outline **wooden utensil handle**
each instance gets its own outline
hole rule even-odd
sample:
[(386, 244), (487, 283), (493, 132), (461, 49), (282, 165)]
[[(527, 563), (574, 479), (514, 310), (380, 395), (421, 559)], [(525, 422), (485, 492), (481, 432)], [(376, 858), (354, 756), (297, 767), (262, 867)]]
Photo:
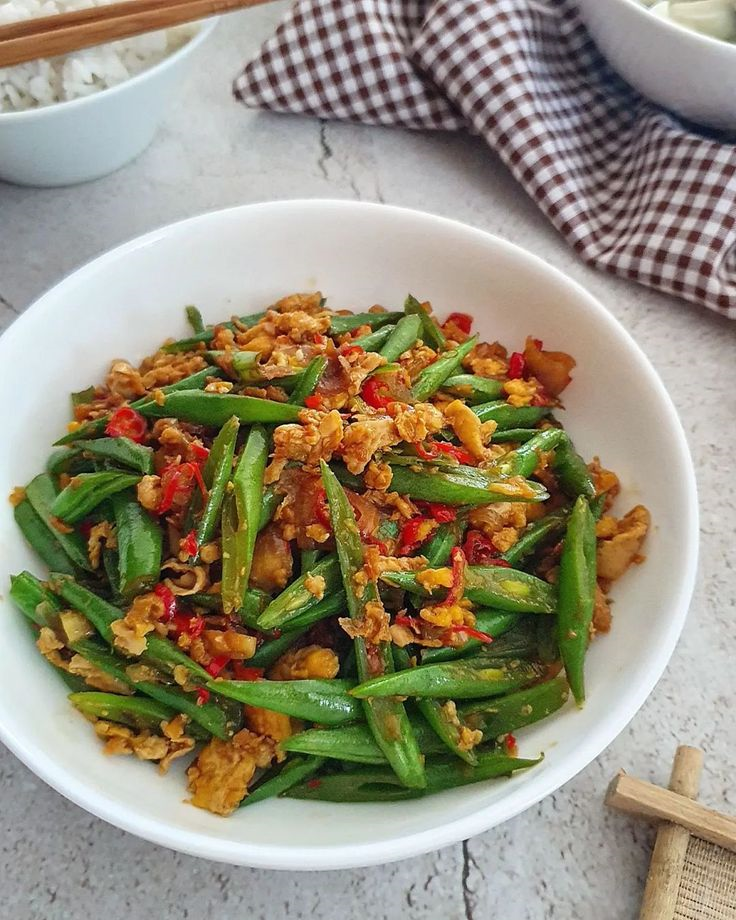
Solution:
[[(689, 830), (676, 824), (666, 823), (659, 828), (650, 866), (640, 912), (640, 920), (670, 920), (674, 917), (680, 883), (690, 837)], [(693, 800), (697, 797), (703, 765), (703, 753), (695, 748), (682, 746), (677, 749), (668, 788), (675, 793)]]

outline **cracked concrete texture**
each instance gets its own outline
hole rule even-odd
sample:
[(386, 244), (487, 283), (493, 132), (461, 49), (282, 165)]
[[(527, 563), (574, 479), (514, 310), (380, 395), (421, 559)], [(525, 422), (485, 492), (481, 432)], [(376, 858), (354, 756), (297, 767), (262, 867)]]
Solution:
[(681, 414), (698, 472), (702, 513), (702, 548), (699, 578), (690, 619), (667, 673), (635, 719), (607, 751), (565, 787), (519, 817), (463, 844), (386, 867), (324, 873), (279, 873), (215, 865), (158, 848), (101, 823), (54, 793), (4, 750), (0, 750), (0, 913), (18, 920), (83, 920), (104, 915), (107, 920), (138, 920), (154, 911), (160, 920), (211, 916), (224, 920), (268, 918), (338, 920), (366, 913), (372, 920), (475, 920), (500, 914), (506, 920), (624, 920), (635, 917), (652, 840), (650, 828), (603, 810), (601, 800), (610, 777), (619, 769), (665, 784), (677, 741), (699, 744), (708, 752), (701, 800), (715, 807), (736, 812), (733, 716), (734, 602), (736, 591), (732, 554), (734, 507), (731, 467), (736, 443), (732, 394), (736, 383), (733, 356), (735, 325), (690, 306), (587, 269), (564, 244), (480, 141), (458, 135), (423, 134), (248, 112), (229, 99), (229, 80), (274, 24), (283, 5), (228, 17), (200, 58), (191, 91), (170, 114), (154, 145), (135, 163), (116, 175), (83, 187), (43, 191), (0, 186), (0, 327), (74, 266), (136, 234), (201, 211), (251, 201), (302, 196), (359, 198), (419, 208), (463, 220), (531, 249), (588, 287), (635, 336), (661, 375)]

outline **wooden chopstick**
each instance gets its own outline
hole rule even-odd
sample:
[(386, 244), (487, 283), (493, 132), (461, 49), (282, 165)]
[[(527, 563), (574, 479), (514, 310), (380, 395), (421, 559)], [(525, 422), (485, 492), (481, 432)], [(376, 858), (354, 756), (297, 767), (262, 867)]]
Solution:
[(128, 0), (115, 4), (35, 19), (0, 27), (0, 67), (6, 67), (36, 59), (53, 57), (89, 47), (265, 3), (272, 0)]
[(606, 804), (620, 811), (654, 820), (671, 822), (685, 828), (693, 835), (730, 851), (736, 852), (736, 818), (728, 817), (701, 805), (687, 797), (621, 773), (610, 784), (606, 798)]

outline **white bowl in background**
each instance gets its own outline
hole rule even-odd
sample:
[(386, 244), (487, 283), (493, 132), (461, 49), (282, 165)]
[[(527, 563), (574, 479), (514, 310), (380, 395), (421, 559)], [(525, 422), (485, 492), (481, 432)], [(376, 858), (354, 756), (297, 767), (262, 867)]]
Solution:
[(570, 706), (552, 718), (519, 733), (522, 756), (545, 751), (545, 761), (529, 772), (404, 803), (342, 805), (291, 800), (269, 801), (224, 819), (187, 805), (182, 766), (162, 779), (150, 765), (127, 758), (105, 758), (88, 723), (68, 704), (62, 682), (36, 651), (27, 624), (6, 598), (9, 575), (25, 568), (41, 569), (15, 527), (9, 503), (0, 504), (0, 574), (3, 641), (0, 645), (0, 739), (39, 776), (86, 810), (130, 832), (173, 849), (224, 862), (279, 869), (332, 869), (381, 863), (416, 855), (479, 833), (523, 811), (573, 777), (615, 738), (646, 699), (667, 663), (683, 626), (694, 581), (698, 535), (697, 504), (693, 470), (681, 425), (664, 387), (637, 344), (600, 304), (574, 282), (537, 257), (484, 232), (428, 214), (379, 205), (319, 200), (257, 204), (208, 214), (166, 227), (116, 248), (73, 273), (33, 304), (0, 339), (0, 388), (14, 397), (0, 405), (5, 448), (0, 464), (0, 495), (42, 470), (53, 440), (63, 432), (70, 413), (68, 393), (103, 379), (111, 358), (142, 359), (167, 337), (185, 335), (184, 304), (197, 303), (207, 321), (255, 311), (292, 291), (321, 289), (333, 307), (363, 309), (375, 303), (400, 306), (408, 291), (432, 301), (440, 316), (457, 309), (471, 313), (482, 338), (519, 348), (528, 332), (577, 357), (574, 381), (565, 393), (564, 422), (584, 456), (596, 454), (622, 477), (619, 510), (643, 501), (652, 511), (654, 526), (645, 547), (647, 561), (615, 584), (612, 634), (593, 643), (587, 665), (589, 700), (582, 712)]
[(159, 62), (119, 84), (84, 97), (17, 112), (0, 112), (0, 179), (15, 184), (39, 187), (51, 187), (77, 184), (99, 178), (120, 168), (136, 157), (150, 144), (184, 77), (189, 59), (215, 28), (217, 20), (213, 19), (202, 23), (194, 36)]
[(736, 44), (712, 38), (660, 17), (636, 0), (578, 0), (580, 11), (586, 25), (599, 48), (614, 68), (633, 86), (656, 103), (697, 123), (718, 128), (736, 129)]

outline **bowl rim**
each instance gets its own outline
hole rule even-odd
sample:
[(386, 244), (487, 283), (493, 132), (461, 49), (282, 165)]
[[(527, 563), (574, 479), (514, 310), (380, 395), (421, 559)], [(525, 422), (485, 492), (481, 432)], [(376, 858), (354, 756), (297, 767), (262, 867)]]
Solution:
[(253, 203), (206, 212), (161, 227), (116, 246), (86, 262), (45, 291), (11, 325), (2, 336), (5, 348), (11, 348), (18, 334), (53, 308), (54, 299), (112, 262), (173, 233), (186, 233), (188, 227), (202, 221), (233, 218), (237, 211), (255, 220), (263, 211), (341, 210), (347, 219), (357, 211), (381, 211), (389, 217), (418, 219), (436, 227), (477, 240), (523, 259), (562, 283), (593, 312), (602, 326), (623, 337), (636, 354), (649, 385), (655, 389), (677, 445), (678, 458), (685, 473), (685, 567), (679, 571), (679, 589), (666, 627), (660, 636), (645, 679), (623, 690), (615, 714), (581, 739), (574, 755), (558, 764), (536, 782), (523, 785), (508, 796), (473, 813), (427, 829), (376, 842), (306, 848), (270, 844), (236, 843), (195, 831), (181, 831), (154, 817), (132, 814), (108, 795), (90, 790), (81, 778), (59, 769), (48, 752), (8, 730), (0, 722), (0, 739), (28, 768), (58, 792), (88, 812), (117, 827), (149, 841), (183, 853), (225, 863), (259, 868), (289, 870), (328, 870), (363, 867), (394, 862), (448, 846), (492, 828), (520, 814), (566, 784), (608, 747), (637, 713), (664, 672), (683, 629), (695, 583), (699, 540), (697, 488), (693, 464), (685, 434), (674, 404), (645, 353), (619, 321), (579, 283), (537, 255), (495, 235), (450, 218), (406, 207), (335, 199), (292, 199)]
[(67, 112), (95, 102), (101, 98), (106, 99), (113, 95), (119, 94), (135, 86), (154, 74), (171, 66), (190, 53), (196, 50), (215, 29), (220, 17), (215, 16), (200, 21), (198, 32), (171, 54), (166, 56), (155, 64), (141, 71), (128, 79), (85, 96), (18, 111), (0, 111), (0, 123), (13, 121), (17, 122), (43, 117), (52, 113)]
[(668, 18), (666, 19), (653, 14), (651, 8), (646, 6), (639, 0), (611, 0), (615, 3), (619, 3), (637, 11), (636, 14), (655, 23), (655, 28), (660, 27), (674, 34), (687, 35), (694, 43), (701, 43), (708, 47), (723, 49), (730, 49), (723, 53), (736, 55), (736, 43), (704, 34), (697, 31)]

